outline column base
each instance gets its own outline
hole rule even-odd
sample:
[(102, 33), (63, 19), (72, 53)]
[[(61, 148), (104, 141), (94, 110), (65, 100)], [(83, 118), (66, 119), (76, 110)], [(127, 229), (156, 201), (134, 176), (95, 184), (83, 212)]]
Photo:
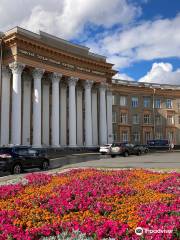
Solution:
[(51, 147), (56, 148), (60, 148), (62, 146), (60, 145), (51, 145)]

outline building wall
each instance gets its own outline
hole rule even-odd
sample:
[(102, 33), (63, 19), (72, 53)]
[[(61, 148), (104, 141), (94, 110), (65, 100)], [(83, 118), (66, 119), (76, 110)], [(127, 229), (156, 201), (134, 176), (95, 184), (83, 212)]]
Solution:
[[(134, 143), (139, 143), (146, 144), (148, 139), (168, 139), (176, 145), (180, 145), (180, 90), (174, 89), (158, 89), (158, 88), (154, 90), (150, 87), (136, 86), (125, 85), (119, 84), (112, 84), (113, 100), (113, 111), (112, 115), (113, 121), (113, 141), (123, 141), (127, 140)], [(138, 100), (138, 103), (136, 107), (132, 107), (132, 100), (135, 96)], [(134, 115), (139, 116), (139, 121), (133, 122)], [(156, 99), (160, 99), (160, 109), (158, 106)], [(123, 95), (127, 99), (125, 104), (122, 107), (123, 102), (124, 104)], [(167, 101), (169, 101), (169, 108), (167, 105)], [(173, 104), (170, 106), (170, 102)], [(148, 106), (147, 101), (149, 104)]]

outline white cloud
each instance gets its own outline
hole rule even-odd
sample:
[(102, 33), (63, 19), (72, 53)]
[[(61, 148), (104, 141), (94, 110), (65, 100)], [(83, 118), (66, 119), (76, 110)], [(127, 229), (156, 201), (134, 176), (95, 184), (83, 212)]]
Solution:
[(122, 80), (134, 81), (134, 79), (126, 74), (124, 73), (118, 73), (112, 78)]
[(37, 32), (40, 30), (46, 31), (52, 34), (68, 39), (76, 37), (80, 33), (82, 33), (86, 24), (91, 23), (97, 26), (102, 26), (108, 28), (116, 24), (120, 24), (122, 25), (127, 24), (133, 20), (141, 12), (140, 8), (131, 4), (126, 0), (93, 0), (89, 1), (83, 0), (50, 0), (52, 1), (46, 0), (18, 0), (14, 1), (6, 0), (0, 0), (0, 19), (2, 30), (5, 31), (11, 28), (15, 25), (19, 25), (32, 31)]
[(175, 71), (173, 71), (173, 67), (172, 64), (168, 63), (165, 63), (161, 62), (162, 63), (153, 63), (151, 70), (144, 76), (140, 79), (139, 78), (139, 82), (160, 83), (158, 84), (169, 84), (180, 85), (180, 69), (178, 69)]
[(172, 19), (160, 19), (141, 23), (137, 26), (133, 26), (127, 29), (117, 31), (113, 34), (110, 34), (101, 39), (96, 43), (96, 47), (91, 43), (89, 43), (89, 46), (93, 46), (98, 52), (103, 54), (109, 57), (109, 60), (115, 60), (116, 68), (121, 69), (129, 66), (133, 63), (143, 60), (150, 60), (167, 58), (172, 57), (180, 57), (180, 15), (178, 15)]

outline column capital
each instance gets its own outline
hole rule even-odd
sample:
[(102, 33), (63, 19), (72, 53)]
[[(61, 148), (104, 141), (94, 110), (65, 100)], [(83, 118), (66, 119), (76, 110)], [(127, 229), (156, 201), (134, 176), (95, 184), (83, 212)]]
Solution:
[(62, 76), (62, 74), (54, 72), (49, 74), (49, 78), (50, 78), (52, 82), (59, 82), (61, 80)]
[(107, 89), (107, 83), (100, 83), (98, 86), (99, 90), (102, 91), (108, 90)]
[(25, 64), (19, 63), (15, 61), (16, 62), (13, 62), (9, 64), (9, 68), (10, 68), (13, 74), (21, 74), (25, 66)]
[(76, 86), (76, 84), (79, 79), (80, 78), (73, 77), (69, 77), (68, 80), (68, 85), (71, 86)]
[(45, 71), (44, 69), (36, 68), (34, 69), (33, 69), (32, 73), (33, 79), (41, 79)]
[(85, 80), (84, 82), (83, 80), (83, 85), (85, 89), (91, 89), (94, 82), (91, 80)]

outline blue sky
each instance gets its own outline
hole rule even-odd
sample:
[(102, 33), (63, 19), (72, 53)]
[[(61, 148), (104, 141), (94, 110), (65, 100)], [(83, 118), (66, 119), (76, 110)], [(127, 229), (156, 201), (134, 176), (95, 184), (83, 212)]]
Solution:
[(64, 39), (90, 47), (91, 51), (106, 56), (108, 61), (114, 64), (114, 68), (120, 72), (115, 77), (120, 79), (141, 81), (174, 84), (180, 84), (180, 0), (84, 0), (18, 0), (14, 1), (8, 0), (0, 0), (0, 31), (6, 31), (16, 25), (37, 33), (41, 30)]

